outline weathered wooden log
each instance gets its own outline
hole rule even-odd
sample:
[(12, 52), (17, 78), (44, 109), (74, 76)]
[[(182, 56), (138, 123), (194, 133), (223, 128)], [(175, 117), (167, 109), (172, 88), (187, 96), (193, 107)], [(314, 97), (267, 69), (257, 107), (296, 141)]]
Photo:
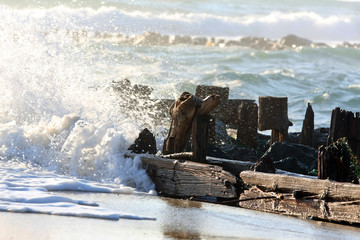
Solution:
[(300, 135), (299, 143), (304, 145), (313, 146), (314, 144), (314, 113), (312, 107), (310, 103), (308, 103), (308, 106), (306, 111), (305, 118), (303, 122), (302, 131)]
[(287, 140), (288, 136), (288, 128), (293, 125), (288, 118), (288, 114), (287, 97), (273, 97), (268, 96), (264, 97), (259, 97), (258, 129), (262, 131), (265, 130), (272, 130), (271, 137), (271, 145), (276, 141), (282, 142)]
[[(206, 159), (206, 164), (216, 165), (222, 167), (224, 170), (229, 172), (235, 175), (235, 176), (239, 176), (240, 172), (245, 171), (251, 169), (254, 165), (253, 163), (236, 160), (231, 160), (227, 159), (217, 158), (207, 156)], [(164, 155), (161, 157), (166, 158), (181, 160), (192, 160), (192, 152), (184, 152), (180, 153), (176, 153), (174, 154)]]
[[(245, 208), (288, 215), (295, 216), (302, 218), (315, 218), (336, 221), (344, 221), (352, 223), (360, 223), (360, 214), (359, 207), (360, 201), (328, 202), (326, 200), (317, 198), (307, 197), (298, 198), (292, 194), (285, 194), (270, 192), (263, 192), (258, 188), (254, 187), (243, 192), (240, 197), (239, 206)], [(250, 201), (246, 201), (246, 199), (251, 199)]]
[(233, 198), (238, 196), (235, 185), (236, 185), (237, 181), (236, 177), (230, 173), (222, 169), (222, 167), (211, 165), (198, 163), (190, 161), (185, 161), (161, 158), (151, 155), (138, 155), (131, 153), (125, 155), (125, 157), (130, 157), (132, 158), (139, 157), (143, 165), (153, 182), (155, 183), (156, 191), (163, 195), (175, 197), (198, 197), (211, 196), (225, 198)]
[(350, 146), (355, 155), (360, 156), (360, 113), (358, 112), (355, 114), (349, 111), (342, 110), (339, 108), (335, 108), (332, 112), (331, 121), (327, 145), (329, 145), (336, 141), (340, 138), (345, 137), (347, 138)]
[[(206, 151), (208, 119), (206, 115), (220, 103), (220, 97), (217, 95), (213, 95), (208, 97), (203, 100), (200, 99), (187, 92), (183, 92), (179, 97), (172, 105), (169, 110), (172, 120), (168, 137), (165, 139), (163, 147), (163, 154), (168, 154), (182, 152), (184, 151), (189, 141), (192, 129), (193, 138), (192, 141), (192, 151), (196, 153), (193, 156), (195, 161), (204, 162), (206, 155)], [(195, 123), (193, 122), (195, 117)]]
[(237, 141), (241, 146), (245, 146), (257, 149), (257, 136), (258, 130), (257, 132), (258, 116), (258, 107), (256, 103), (252, 102), (243, 102), (239, 105), (238, 112), (238, 120)]
[(240, 177), (245, 184), (251, 185), (255, 185), (270, 191), (276, 191), (289, 192), (298, 191), (306, 193), (310, 195), (314, 195), (321, 196), (325, 199), (338, 200), (344, 201), (345, 200), (360, 200), (360, 184), (342, 183), (329, 180), (324, 180), (305, 178), (284, 175), (264, 173), (258, 172), (248, 171), (244, 171), (240, 173)]

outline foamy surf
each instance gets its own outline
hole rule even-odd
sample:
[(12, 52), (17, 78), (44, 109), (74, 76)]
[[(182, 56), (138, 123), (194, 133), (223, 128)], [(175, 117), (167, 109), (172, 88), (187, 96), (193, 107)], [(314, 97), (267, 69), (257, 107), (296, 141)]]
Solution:
[(104, 184), (62, 176), (47, 172), (37, 170), (29, 165), (6, 162), (3, 160), (0, 161), (0, 189), (1, 193), (0, 202), (0, 211), (23, 213), (37, 213), (55, 215), (81, 217), (96, 218), (114, 220), (122, 218), (140, 220), (155, 220), (154, 218), (135, 215), (124, 212), (119, 212), (100, 207), (98, 203), (75, 199), (61, 196), (61, 192), (65, 191), (80, 192), (86, 192), (128, 194), (136, 194), (133, 188), (114, 184)]
[(24, 129), (13, 122), (0, 125), (0, 141), (1, 145), (0, 176), (0, 211), (24, 213), (36, 213), (67, 216), (84, 217), (117, 220), (121, 218), (141, 220), (154, 220), (154, 218), (135, 215), (113, 211), (100, 207), (98, 203), (85, 201), (61, 196), (61, 192), (67, 191), (78, 192), (88, 192), (118, 194), (147, 194), (156, 195), (153, 184), (141, 167), (141, 162), (129, 158), (125, 158), (122, 154), (125, 150), (121, 148), (121, 140), (126, 141), (108, 123), (97, 127), (83, 122), (75, 113), (61, 117), (54, 116), (48, 124), (41, 127)]

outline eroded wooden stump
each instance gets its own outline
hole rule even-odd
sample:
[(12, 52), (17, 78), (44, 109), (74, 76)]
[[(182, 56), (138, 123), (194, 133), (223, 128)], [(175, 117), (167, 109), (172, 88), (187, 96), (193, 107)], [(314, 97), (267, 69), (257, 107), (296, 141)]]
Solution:
[(332, 112), (330, 128), (327, 143), (328, 146), (334, 142), (336, 142), (339, 138), (346, 137), (351, 148), (355, 155), (360, 156), (360, 113), (358, 112), (354, 113), (350, 111), (346, 111), (339, 108), (335, 108)]
[[(208, 96), (214, 95), (218, 95), (220, 97), (220, 101), (223, 103), (228, 100), (229, 94), (229, 88), (227, 87), (210, 86), (202, 85), (197, 85), (195, 93), (196, 97), (201, 98), (199, 99), (204, 99)], [(208, 139), (210, 143), (215, 144), (216, 144), (216, 126), (215, 119), (216, 117), (211, 114), (210, 117), (208, 127)], [(215, 111), (215, 109), (219, 110), (219, 105), (214, 108)]]
[(305, 118), (303, 122), (302, 131), (300, 135), (300, 138), (299, 143), (305, 145), (309, 146), (313, 146), (314, 144), (314, 113), (312, 107), (310, 103), (308, 103), (308, 106), (306, 111)]
[(251, 147), (256, 149), (257, 147), (257, 135), (258, 113), (258, 107), (256, 103), (254, 102), (243, 102), (239, 105), (238, 112), (238, 120), (237, 141), (241, 146)]
[(197, 104), (196, 100), (194, 96), (188, 92), (183, 92), (174, 103), (170, 106), (169, 111), (172, 120), (168, 137), (165, 140), (163, 146), (163, 154), (168, 154), (182, 152), (184, 151), (189, 140), (190, 139), (192, 122), (196, 112)]
[(260, 131), (267, 130), (272, 130), (271, 137), (271, 144), (277, 141), (282, 142), (287, 140), (288, 136), (288, 128), (293, 125), (288, 118), (288, 114), (287, 97), (275, 97), (268, 96), (264, 97), (259, 97), (259, 106), (258, 123), (258, 127)]
[(209, 118), (208, 114), (212, 110), (220, 103), (220, 95), (211, 95), (203, 100), (187, 92), (183, 92), (171, 106), (169, 110), (172, 120), (168, 137), (165, 139), (163, 147), (163, 154), (169, 154), (183, 152), (188, 144), (192, 132), (192, 141), (193, 161), (205, 162), (208, 124)]
[(357, 182), (356, 176), (353, 174), (353, 170), (351, 164), (352, 161), (354, 161), (354, 156), (345, 138), (341, 138), (334, 143), (328, 146), (320, 146), (318, 150), (318, 179), (329, 179), (338, 181), (343, 182)]

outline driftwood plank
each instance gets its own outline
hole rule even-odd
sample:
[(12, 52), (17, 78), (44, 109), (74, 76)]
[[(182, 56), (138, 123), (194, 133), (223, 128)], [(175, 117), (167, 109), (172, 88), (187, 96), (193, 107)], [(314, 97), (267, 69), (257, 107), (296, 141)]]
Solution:
[(262, 192), (259, 188), (254, 187), (246, 191), (240, 196), (239, 206), (245, 208), (288, 215), (295, 216), (302, 218), (314, 218), (337, 221), (344, 221), (352, 223), (360, 223), (360, 216), (359, 201), (341, 202), (327, 202), (321, 199), (307, 198), (296, 199), (291, 194), (283, 195), (279, 194)]
[(240, 177), (246, 184), (251, 185), (255, 185), (272, 191), (276, 191), (278, 190), (287, 192), (300, 191), (306, 193), (322, 196), (327, 199), (348, 200), (360, 200), (360, 185), (356, 184), (348, 183), (344, 183), (327, 180), (312, 179), (299, 177), (265, 173), (249, 171), (244, 171), (240, 173)]
[(124, 156), (134, 158), (138, 156), (141, 160), (144, 167), (156, 186), (156, 190), (161, 194), (176, 197), (184, 197), (197, 196), (195, 197), (211, 196), (225, 198), (234, 198), (238, 196), (235, 185), (236, 185), (237, 181), (236, 177), (230, 173), (225, 171), (219, 166), (204, 164), (188, 161), (181, 160), (167, 159), (150, 155), (140, 155), (129, 153)]
[[(205, 162), (207, 164), (209, 164), (219, 166), (223, 168), (223, 170), (227, 171), (235, 175), (235, 176), (239, 176), (240, 172), (248, 170), (255, 165), (253, 164), (255, 163), (236, 160), (225, 159), (212, 157), (207, 156)], [(184, 152), (180, 153), (177, 153), (165, 155), (161, 156), (164, 158), (176, 159), (181, 160), (191, 160), (192, 158), (192, 152)]]

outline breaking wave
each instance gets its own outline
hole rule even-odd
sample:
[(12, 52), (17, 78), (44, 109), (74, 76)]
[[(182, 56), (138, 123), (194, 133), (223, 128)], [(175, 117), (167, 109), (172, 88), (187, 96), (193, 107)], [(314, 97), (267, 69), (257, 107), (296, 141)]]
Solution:
[(89, 7), (77, 8), (71, 8), (63, 6), (59, 6), (48, 9), (44, 8), (33, 8), (17, 10), (4, 7), (0, 7), (0, 14), (3, 16), (11, 16), (16, 15), (21, 22), (25, 24), (30, 22), (35, 23), (44, 31), (52, 31), (55, 29), (65, 29), (74, 30), (85, 29), (90, 31), (111, 32), (117, 32), (128, 35), (139, 34), (145, 31), (157, 32), (162, 34), (179, 35), (225, 37), (257, 36), (277, 39), (289, 34), (295, 34), (316, 41), (323, 41), (327, 42), (338, 41), (360, 41), (360, 19), (359, 15), (331, 15), (333, 14), (322, 15), (313, 11), (296, 11), (292, 12), (282, 11), (273, 11), (268, 13), (233, 16), (219, 15), (211, 13), (167, 12), (160, 13), (156, 12), (132, 10), (132, 11), (125, 10), (114, 7), (102, 7), (95, 9)]

